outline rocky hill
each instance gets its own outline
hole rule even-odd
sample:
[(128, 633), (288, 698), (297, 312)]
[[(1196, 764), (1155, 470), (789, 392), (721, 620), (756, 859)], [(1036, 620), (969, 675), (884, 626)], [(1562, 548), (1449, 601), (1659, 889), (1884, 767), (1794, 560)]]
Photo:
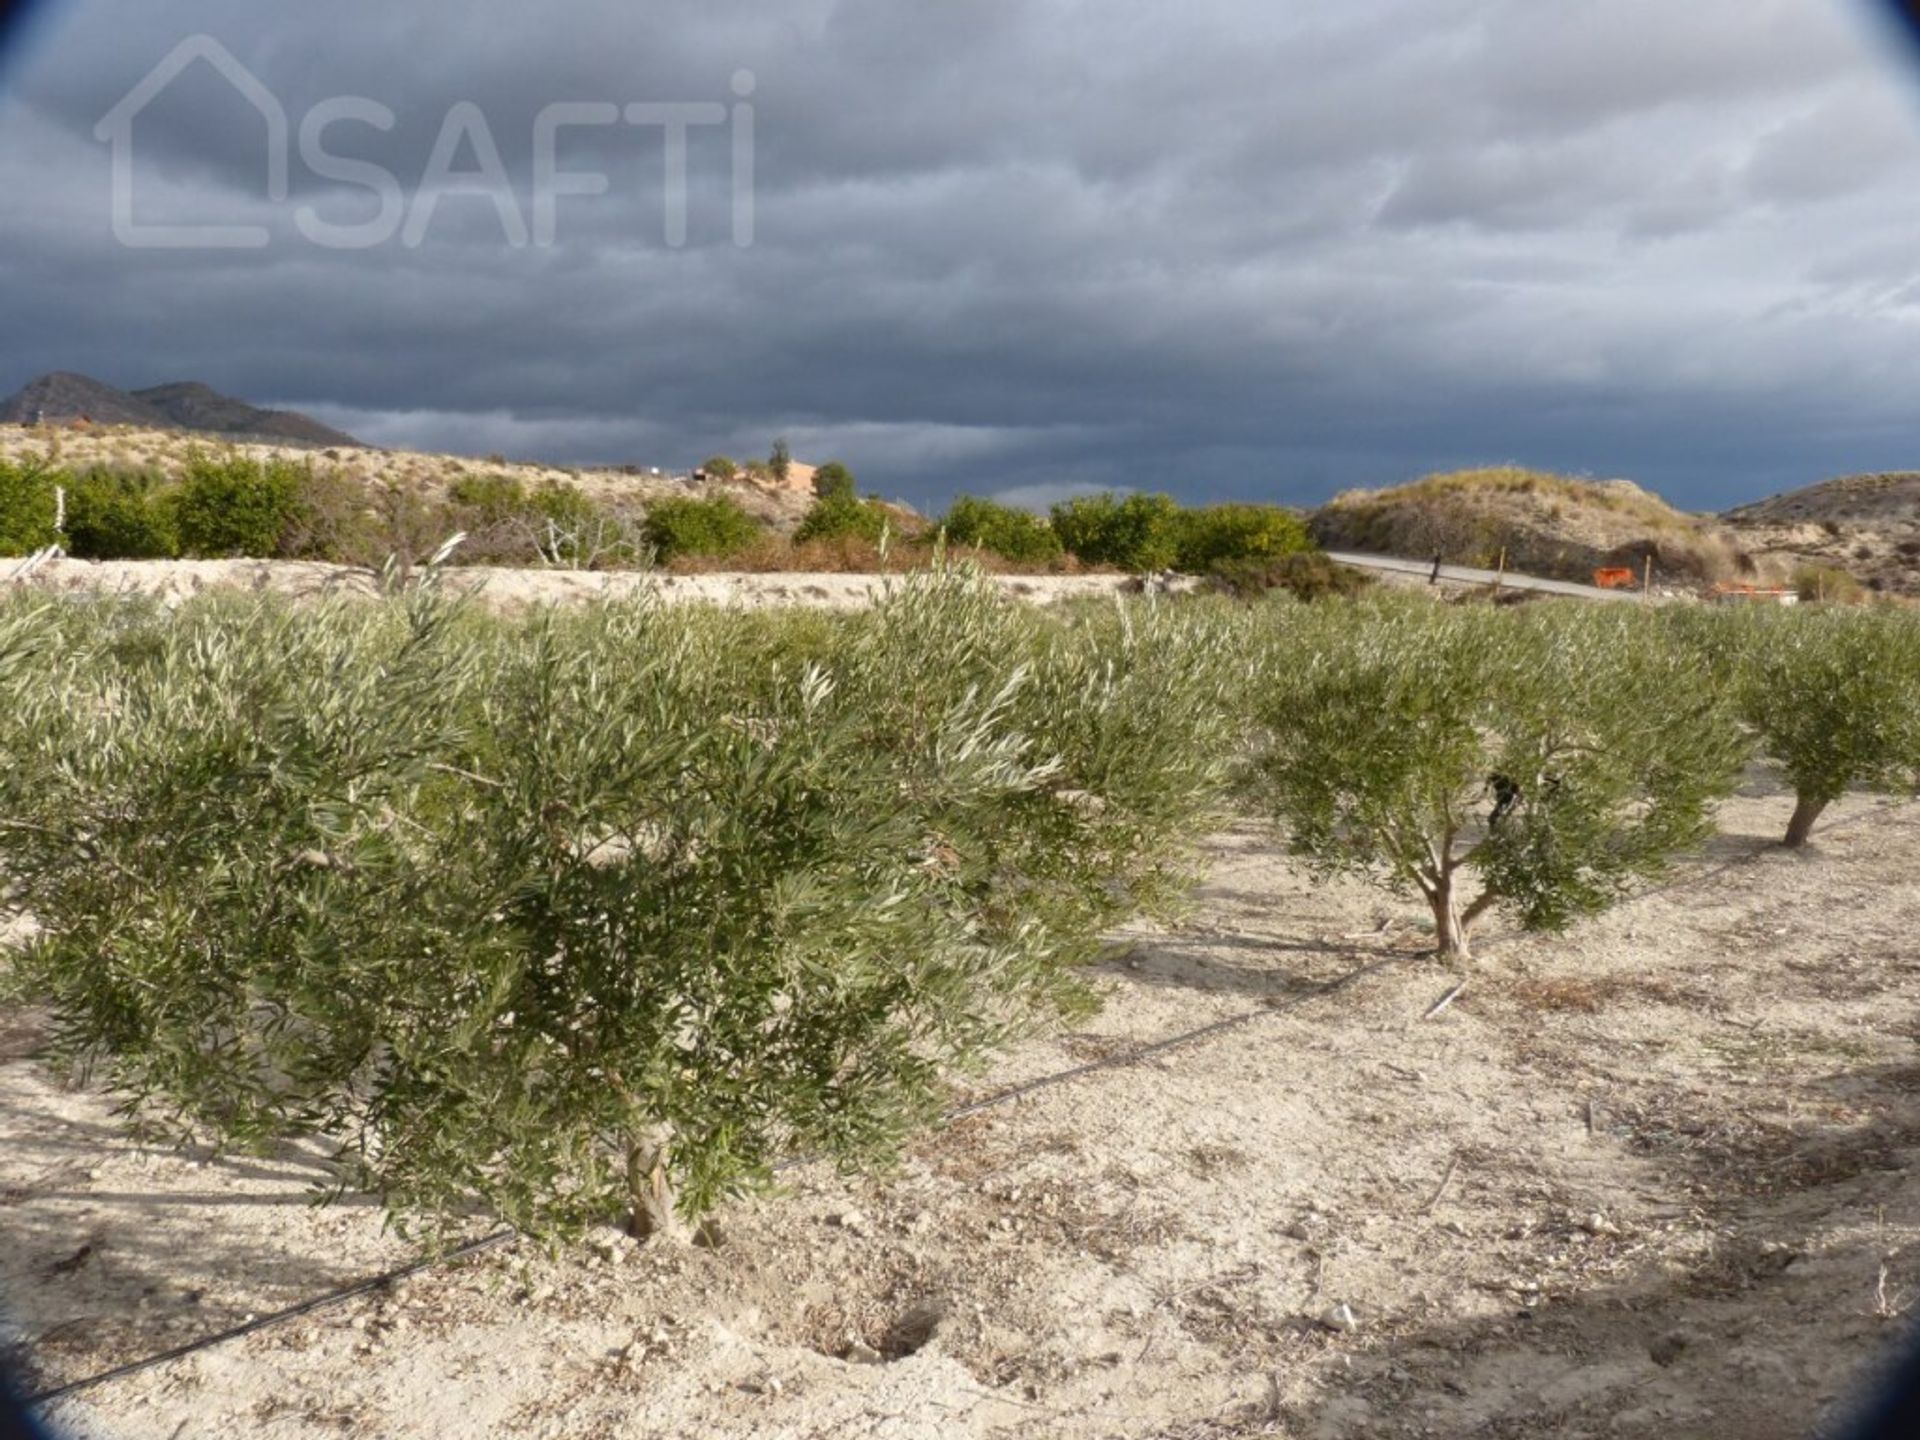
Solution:
[(93, 425), (125, 425), (153, 429), (178, 429), (224, 437), (320, 448), (359, 446), (355, 438), (296, 412), (263, 409), (225, 395), (200, 382), (177, 382), (129, 392), (72, 372), (56, 372), (36, 378), (0, 404), (0, 423), (65, 422), (84, 420)]
[(1902, 472), (1841, 477), (1731, 510), (1721, 517), (1749, 548), (1783, 566), (1820, 565), (1843, 569), (1877, 592), (1920, 596), (1920, 473)]
[(199, 382), (179, 382), (133, 392), (134, 397), (158, 410), (181, 428), (198, 432), (276, 440), (320, 448), (359, 445), (354, 438), (297, 412), (262, 409), (224, 395)]
[(1313, 514), (1309, 525), (1316, 540), (1326, 548), (1366, 551), (1477, 566), (1494, 566), (1504, 550), (1508, 568), (1547, 577), (1589, 582), (1596, 569), (1618, 567), (1640, 570), (1651, 558), (1657, 581), (1701, 585), (1753, 577), (1763, 568), (1736, 535), (1713, 518), (1688, 514), (1626, 480), (1593, 481), (1511, 467), (1441, 473), (1390, 490), (1345, 492)]
[(54, 372), (34, 379), (5, 401), (0, 401), (0, 423), (31, 423), (37, 420), (66, 421), (84, 418), (97, 425), (129, 425), (150, 428), (171, 428), (173, 423), (163, 412), (131, 394), (83, 375), (66, 372)]

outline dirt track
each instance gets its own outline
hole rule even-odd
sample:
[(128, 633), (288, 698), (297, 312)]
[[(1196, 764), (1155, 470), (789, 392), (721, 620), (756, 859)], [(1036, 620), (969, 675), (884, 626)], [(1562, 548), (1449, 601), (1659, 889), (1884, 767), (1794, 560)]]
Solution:
[[(1920, 988), (1920, 810), (1851, 799), (1810, 855), (1771, 848), (1791, 803), (1757, 790), (1727, 808), (1723, 836), (1680, 886), (1640, 899), (1563, 941), (1494, 936), (1465, 994), (1431, 1022), (1420, 1018), (1454, 981), (1422, 958), (1417, 913), (1346, 884), (1317, 888), (1251, 826), (1219, 837), (1194, 914), (1179, 928), (1142, 934), (1112, 969), (1110, 1006), (1086, 1033), (1030, 1044), (979, 1082), (979, 1094), (1252, 1010), (1259, 1019), (1146, 1063), (1104, 1069), (955, 1124), (882, 1184), (801, 1170), (784, 1193), (729, 1212), (719, 1249), (637, 1252), (610, 1232), (584, 1259), (498, 1253), (96, 1391), (55, 1412), (76, 1434), (125, 1437), (516, 1434), (582, 1436), (1685, 1436), (1721, 1440), (1804, 1437), (1905, 1327), (1895, 1317), (1920, 1291), (1920, 1058), (1913, 1053)], [(314, 1168), (301, 1154), (195, 1163), (114, 1139), (104, 1100), (60, 1090), (22, 1056), (36, 1043), (33, 1017), (12, 1017), (0, 1083), (0, 1281), (42, 1381), (71, 1378), (359, 1278), (408, 1253), (361, 1204), (316, 1213), (301, 1202)], [(1374, 965), (1334, 994), (1312, 989)]]

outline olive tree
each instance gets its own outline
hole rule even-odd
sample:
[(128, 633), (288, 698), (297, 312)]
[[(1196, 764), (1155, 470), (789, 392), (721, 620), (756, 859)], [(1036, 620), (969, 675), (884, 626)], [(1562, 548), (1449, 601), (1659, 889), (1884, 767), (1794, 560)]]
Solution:
[[(943, 848), (986, 923), (1004, 927), (1044, 926), (1089, 953), (1105, 927), (1140, 908), (1156, 908), (1178, 897), (1190, 875), (1193, 841), (1218, 817), (1237, 737), (1240, 646), (1228, 634), (1242, 620), (1224, 606), (1120, 602), (1065, 615), (1041, 613), (1009, 601), (970, 568), (957, 575), (912, 575), (898, 583), (890, 601), (852, 620), (848, 649), (849, 687), (867, 728), (865, 742), (910, 774), (940, 762), (939, 738), (926, 719), (1005, 685), (1006, 720), (1048, 763), (1043, 783), (998, 797), (991, 807), (941, 814)], [(939, 664), (911, 663), (915, 657), (939, 656)]]
[[(59, 698), (39, 662), (46, 652), (48, 639), (42, 627), (50, 609), (42, 602), (0, 592), (0, 826), (18, 824), (18, 799), (33, 790), (34, 778), (27, 754), (36, 724), (60, 711)], [(0, 929), (12, 916), (15, 889), (0, 866)]]
[(1764, 752), (1780, 766), (1796, 795), (1796, 804), (1783, 842), (1790, 847), (1804, 847), (1823, 811), (1851, 788), (1912, 791), (1920, 782), (1920, 621), (1901, 611), (1829, 610), (1815, 613), (1771, 612), (1728, 620), (1739, 641), (1738, 683), (1742, 715), (1757, 733)]
[(945, 1077), (1034, 1025), (1091, 1003), (1074, 967), (1110, 915), (1217, 790), (1217, 759), (1192, 765), (1170, 784), (1145, 772), (1195, 717), (1212, 715), (1206, 667), (1182, 658), (1177, 634), (1136, 627), (1107, 665), (1092, 654), (1108, 640), (989, 603), (977, 577), (918, 579), (860, 618), (734, 615), (632, 603), (504, 623), (460, 610), (431, 592), (365, 605), (199, 604), (96, 648), (72, 707), (74, 733), (29, 758), (44, 780), (0, 839), (0, 868), (18, 877), (44, 930), (23, 961), (29, 982), (54, 1007), (62, 1053), (97, 1070), (150, 1125), (246, 1143), (310, 1136), (334, 1147), (342, 1182), (376, 1190), (398, 1216), (451, 1221), (480, 1208), (537, 1233), (562, 1235), (619, 1214), (641, 1235), (670, 1233), (800, 1154), (880, 1164), (939, 1110)]
[(1551, 609), (1525, 613), (1448, 610), (1421, 604), (1358, 610), (1281, 609), (1254, 707), (1259, 730), (1251, 773), (1255, 792), (1289, 832), (1293, 849), (1326, 873), (1352, 873), (1423, 899), (1433, 916), (1437, 954), (1450, 961), (1470, 960), (1473, 928), (1489, 911), (1504, 910), (1526, 929), (1555, 931), (1607, 907), (1636, 880), (1659, 874), (1670, 858), (1709, 834), (1713, 804), (1731, 790), (1744, 744), (1724, 697), (1699, 680), (1688, 652), (1654, 625), (1615, 612)]

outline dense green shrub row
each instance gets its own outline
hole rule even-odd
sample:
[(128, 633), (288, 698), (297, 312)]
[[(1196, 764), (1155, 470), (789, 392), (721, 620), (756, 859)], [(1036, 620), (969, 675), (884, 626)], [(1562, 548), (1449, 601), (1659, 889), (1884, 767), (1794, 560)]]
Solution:
[(1133, 494), (1122, 497), (1105, 494), (1074, 499), (1052, 507), (1052, 525), (1067, 551), (1089, 565), (1109, 565), (1136, 572), (1174, 569), (1203, 575), (1230, 563), (1273, 559), (1314, 549), (1301, 517), (1278, 507), (1230, 503), (1187, 510), (1162, 494)]
[(1059, 534), (1047, 520), (1023, 510), (965, 494), (956, 500), (938, 524), (951, 544), (984, 550), (1019, 564), (1043, 564), (1058, 558), (1064, 550)]
[[(425, 561), (453, 534), (465, 535), (457, 557), (464, 563), (551, 564), (587, 568), (647, 563), (649, 553), (634, 519), (597, 504), (575, 486), (551, 481), (529, 491), (517, 478), (495, 473), (460, 477), (438, 500), (411, 488), (374, 486), (340, 471), (281, 461), (260, 462), (237, 456), (199, 455), (175, 478), (148, 471), (99, 468), (73, 473), (0, 464), (0, 555), (25, 553), (56, 542), (81, 559), (282, 558), (377, 566), (394, 556), (405, 568)], [(64, 529), (55, 529), (64, 493)]]
[[(392, 556), (404, 571), (426, 561), (453, 535), (462, 535), (454, 563), (617, 568), (680, 560), (722, 560), (764, 547), (771, 533), (729, 496), (669, 498), (635, 509), (600, 504), (569, 483), (548, 482), (531, 489), (514, 476), (495, 472), (461, 475), (439, 497), (418, 487), (373, 483), (337, 469), (223, 454), (192, 458), (181, 476), (101, 468), (77, 473), (0, 464), (0, 555), (24, 554), (57, 542), (82, 559), (285, 558), (379, 567)], [(830, 462), (814, 474), (816, 498), (794, 532), (793, 545), (840, 541), (867, 548), (900, 538), (976, 549), (1018, 566), (1049, 567), (1068, 555), (1085, 566), (1219, 575), (1235, 588), (1341, 589), (1325, 577), (1279, 568), (1282, 560), (1314, 550), (1300, 517), (1277, 507), (1243, 504), (1182, 508), (1166, 495), (1091, 495), (1055, 506), (1050, 519), (978, 497), (961, 496), (934, 527), (902, 529), (902, 515), (859, 493), (846, 466)], [(718, 478), (737, 473), (725, 457), (713, 457), (706, 470)], [(58, 528), (58, 491), (65, 495), (64, 527)]]
[(1081, 497), (1054, 505), (1047, 520), (1007, 505), (962, 495), (938, 524), (951, 543), (981, 548), (1021, 564), (1044, 563), (1066, 553), (1084, 565), (1142, 573), (1176, 570), (1191, 574), (1212, 574), (1230, 566), (1270, 562), (1314, 549), (1302, 519), (1293, 512), (1272, 506), (1233, 503), (1185, 509), (1166, 494), (1104, 494)]
[(284, 462), (267, 463), (199, 457), (190, 462), (180, 479), (163, 481), (147, 473), (97, 469), (77, 473), (0, 463), (0, 554), (20, 554), (57, 542), (82, 559), (265, 556), (281, 554), (300, 510), (307, 470)]

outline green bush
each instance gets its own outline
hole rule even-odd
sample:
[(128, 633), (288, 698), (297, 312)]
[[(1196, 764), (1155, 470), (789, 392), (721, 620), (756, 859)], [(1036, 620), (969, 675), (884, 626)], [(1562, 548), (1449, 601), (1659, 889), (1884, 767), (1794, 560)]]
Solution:
[(1051, 507), (1051, 526), (1066, 550), (1087, 565), (1116, 567), (1136, 574), (1171, 569), (1179, 558), (1181, 533), (1178, 506), (1165, 494), (1130, 494), (1121, 498), (1109, 493), (1076, 498)]
[(62, 540), (62, 536), (55, 526), (58, 505), (55, 490), (67, 480), (64, 475), (32, 462), (17, 463), (0, 460), (0, 556), (30, 555)]
[(466, 518), (472, 523), (480, 525), (497, 524), (523, 518), (529, 510), (529, 498), (523, 483), (514, 476), (497, 473), (463, 475), (448, 488), (448, 496), (452, 503), (470, 512)]
[(1852, 605), (1862, 603), (1868, 596), (1868, 588), (1850, 573), (1840, 567), (1827, 565), (1803, 565), (1795, 570), (1792, 577), (1793, 588), (1802, 602), (1812, 604), (1818, 603)]
[(857, 495), (855, 480), (851, 471), (843, 463), (831, 461), (817, 468), (813, 480), (813, 492), (817, 498), (828, 499), (843, 497), (850, 499)]
[(954, 502), (937, 526), (951, 544), (984, 549), (1019, 564), (1044, 564), (1062, 555), (1061, 540), (1047, 521), (1026, 511), (973, 496), (961, 495)]
[(708, 477), (715, 480), (726, 481), (736, 478), (739, 473), (739, 466), (732, 458), (722, 455), (716, 455), (706, 460), (700, 468)]
[(1710, 834), (1713, 803), (1730, 791), (1748, 751), (1727, 695), (1699, 683), (1697, 659), (1660, 626), (1613, 610), (1544, 608), (1523, 613), (1446, 609), (1419, 602), (1409, 605), (1263, 612), (1277, 631), (1254, 696), (1259, 730), (1253, 793), (1287, 829), (1293, 849), (1325, 873), (1351, 873), (1425, 900), (1434, 917), (1438, 953), (1467, 960), (1474, 923), (1498, 906), (1528, 929), (1554, 931), (1610, 905), (1635, 880), (1658, 875), (1673, 856)]
[(1335, 562), (1321, 552), (1285, 554), (1275, 559), (1240, 559), (1215, 565), (1210, 576), (1217, 588), (1241, 600), (1254, 600), (1279, 590), (1307, 603), (1324, 599), (1351, 599), (1373, 587), (1373, 578), (1357, 568)]
[[(293, 518), (282, 540), (280, 554), (286, 558), (377, 568), (392, 556), (404, 564), (411, 561), (410, 546), (392, 523), (392, 495), (350, 472), (332, 467), (311, 467), (304, 472), (296, 491)], [(455, 531), (458, 525), (442, 516), (441, 539)], [(419, 501), (420, 511), (438, 513), (441, 508)], [(439, 542), (427, 545), (428, 555)]]
[(220, 458), (196, 456), (188, 463), (184, 478), (171, 497), (174, 527), (181, 554), (197, 558), (253, 557), (275, 557), (297, 515), (298, 498), (307, 467), (284, 461), (257, 462), (243, 457)]
[(450, 511), (444, 526), (448, 534), (463, 533), (468, 537), (457, 554), (463, 563), (516, 565), (541, 564), (583, 569), (629, 566), (644, 559), (635, 531), (622, 517), (604, 510), (588, 494), (570, 482), (548, 480), (530, 491), (515, 477), (496, 473), (463, 477), (448, 488)]
[(1235, 503), (1180, 511), (1175, 526), (1177, 541), (1175, 568), (1189, 574), (1204, 575), (1226, 564), (1270, 561), (1316, 549), (1301, 516), (1276, 506)]
[(648, 510), (642, 534), (662, 562), (685, 556), (726, 557), (753, 545), (763, 532), (760, 524), (729, 496), (717, 496), (710, 499), (670, 498), (654, 502)]
[(876, 501), (859, 499), (849, 493), (815, 499), (794, 533), (793, 540), (797, 545), (819, 540), (856, 539), (876, 544), (892, 525), (888, 510)]
[(1910, 792), (1920, 785), (1920, 621), (1905, 612), (1834, 610), (1815, 613), (1767, 612), (1725, 617), (1725, 627), (1739, 638), (1737, 670), (1741, 710), (1766, 752), (1783, 770), (1797, 797), (1785, 844), (1803, 846), (1822, 812), (1851, 788), (1866, 788)]
[(173, 500), (164, 482), (152, 474), (95, 470), (74, 476), (67, 503), (68, 549), (76, 557), (94, 560), (144, 560), (172, 558), (180, 549)]

